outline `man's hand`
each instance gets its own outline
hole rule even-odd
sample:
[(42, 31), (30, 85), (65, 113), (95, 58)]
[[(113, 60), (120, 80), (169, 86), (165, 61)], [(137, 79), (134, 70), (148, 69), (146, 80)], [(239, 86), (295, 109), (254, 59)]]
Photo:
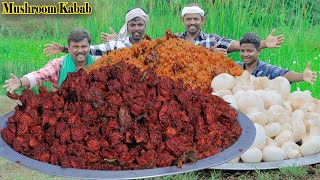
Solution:
[(310, 69), (311, 64), (310, 60), (307, 64), (307, 65), (304, 71), (303, 72), (303, 81), (307, 82), (313, 85), (317, 77), (317, 73), (316, 72), (312, 72)]
[(45, 48), (46, 47), (43, 51), (43, 52), (47, 57), (53, 55), (57, 54), (61, 52), (63, 52), (64, 48), (65, 47), (57, 43), (53, 42), (52, 44), (45, 44)]
[(15, 90), (21, 87), (22, 83), (21, 85), (21, 80), (13, 74), (11, 72), (11, 78), (5, 81), (5, 85), (3, 85), (3, 88), (6, 88), (6, 91), (9, 91), (11, 93)]
[(274, 29), (273, 29), (266, 39), (265, 42), (265, 47), (268, 48), (278, 48), (282, 46), (278, 46), (283, 42), (284, 39), (284, 35), (283, 34), (278, 36), (274, 36), (274, 34), (276, 30)]
[(102, 32), (101, 35), (101, 40), (105, 43), (111, 40), (113, 40), (117, 38), (117, 35), (115, 31), (110, 27), (110, 30), (111, 34), (106, 33)]
[(217, 48), (217, 44), (216, 44), (208, 49), (210, 49), (210, 50), (216, 53), (221, 53), (225, 55), (226, 57), (227, 55), (227, 50), (222, 48)]

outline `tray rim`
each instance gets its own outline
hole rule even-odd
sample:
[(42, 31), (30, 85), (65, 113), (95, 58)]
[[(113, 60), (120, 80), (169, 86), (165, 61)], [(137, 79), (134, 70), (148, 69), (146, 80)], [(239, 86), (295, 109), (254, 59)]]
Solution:
[(245, 163), (241, 162), (237, 163), (224, 163), (213, 167), (207, 168), (210, 169), (229, 170), (259, 170), (278, 169), (288, 167), (301, 166), (310, 165), (320, 163), (320, 153), (316, 154), (293, 159), (289, 159), (285, 160), (268, 162), (250, 163)]
[[(176, 166), (172, 166), (166, 167), (149, 169), (137, 170), (122, 170), (118, 171), (98, 170), (92, 170), (69, 168), (62, 168), (58, 166), (47, 163), (42, 162), (32, 159), (17, 152), (12, 149), (2, 138), (0, 133), (0, 156), (12, 162), (27, 168), (46, 174), (70, 178), (82, 178), (105, 179), (125, 179), (148, 178), (171, 175), (196, 171), (209, 168), (229, 161), (239, 156), (247, 150), (253, 143), (255, 137), (256, 131), (254, 125), (250, 119), (241, 112), (237, 110), (238, 114), (237, 119), (242, 129), (242, 132), (239, 138), (233, 145), (221, 152), (217, 154), (193, 163), (183, 164), (183, 168), (177, 168)], [(5, 128), (9, 117), (13, 115), (14, 111), (12, 111), (0, 117), (0, 129)]]

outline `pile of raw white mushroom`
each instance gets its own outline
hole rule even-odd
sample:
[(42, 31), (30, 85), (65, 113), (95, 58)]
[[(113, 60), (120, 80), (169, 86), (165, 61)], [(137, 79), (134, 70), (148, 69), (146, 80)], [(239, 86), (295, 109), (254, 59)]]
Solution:
[(239, 162), (240, 158), (244, 163), (265, 161), (266, 162), (297, 158), (304, 156), (312, 155), (320, 152), (320, 101), (312, 97), (310, 91), (297, 91), (290, 93), (290, 84), (286, 78), (280, 77), (270, 80), (266, 77), (255, 77), (246, 71), (240, 76), (234, 77), (228, 74), (220, 74), (213, 79), (211, 85), (213, 89), (213, 95), (217, 95), (221, 97), (226, 101), (249, 117), (253, 122), (256, 128), (256, 136), (253, 145), (243, 154), (239, 157), (230, 162)]

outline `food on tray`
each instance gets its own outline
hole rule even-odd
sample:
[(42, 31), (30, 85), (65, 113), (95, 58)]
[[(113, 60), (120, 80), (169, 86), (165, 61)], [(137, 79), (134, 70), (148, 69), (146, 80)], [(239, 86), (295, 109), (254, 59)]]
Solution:
[(180, 79), (183, 83), (191, 85), (194, 89), (196, 87), (205, 88), (209, 87), (212, 79), (217, 75), (225, 72), (237, 77), (242, 74), (243, 69), (232, 61), (232, 59), (228, 58), (223, 54), (215, 53), (201, 46), (196, 46), (184, 40), (180, 39), (167, 30), (166, 37), (157, 39), (152, 41), (148, 40), (144, 40), (138, 44), (134, 45), (130, 48), (123, 48), (117, 51), (113, 51), (102, 57), (100, 62), (97, 62), (90, 67), (89, 70), (95, 69), (109, 64), (113, 64), (125, 59), (126, 63), (135, 65), (143, 70), (150, 68), (154, 70), (158, 76), (169, 77), (176, 81)]
[(20, 100), (23, 104), (17, 107), (14, 115), (8, 119), (7, 127), (2, 130), (2, 137), (15, 151), (34, 159), (67, 168), (95, 169), (104, 170), (122, 170), (151, 168), (175, 165), (181, 168), (183, 163), (193, 162), (216, 154), (231, 146), (239, 137), (242, 130), (237, 121), (237, 112), (232, 108), (221, 98), (217, 96), (212, 96), (209, 89), (200, 90), (199, 88), (193, 89), (190, 85), (186, 85), (179, 81), (174, 81), (167, 77), (158, 77), (154, 71), (148, 69), (142, 71), (134, 65), (121, 61), (110, 66), (106, 66), (93, 70), (88, 74), (82, 69), (75, 73), (70, 73), (58, 92), (48, 92), (44, 87), (40, 87), (40, 94), (35, 94), (29, 89), (24, 90), (21, 96), (7, 93), (11, 98)]
[[(257, 134), (254, 142), (251, 148), (241, 156), (241, 161), (246, 162), (275, 161), (288, 159), (292, 159), (315, 154), (320, 152), (320, 101), (312, 97), (310, 91), (297, 91), (290, 93), (290, 83), (284, 77), (280, 77), (270, 80), (266, 77), (258, 77), (251, 76), (246, 70), (241, 76), (233, 77), (227, 74), (221, 74), (217, 76), (212, 80), (213, 94), (218, 95), (245, 114), (255, 123)], [(239, 162), (238, 158), (231, 162)]]

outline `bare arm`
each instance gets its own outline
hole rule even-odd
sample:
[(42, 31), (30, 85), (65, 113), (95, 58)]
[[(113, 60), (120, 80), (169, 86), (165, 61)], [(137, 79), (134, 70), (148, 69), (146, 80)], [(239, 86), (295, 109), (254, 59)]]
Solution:
[(61, 52), (63, 52), (68, 53), (68, 49), (64, 46), (54, 42), (51, 44), (45, 44), (45, 50), (44, 48), (43, 52), (47, 57), (53, 55), (57, 54)]
[(19, 78), (13, 74), (11, 72), (11, 78), (5, 81), (5, 85), (3, 85), (3, 88), (7, 88), (5, 89), (11, 93), (15, 90), (21, 87), (25, 86), (29, 86), (30, 84), (30, 83), (29, 79), (25, 77)]
[(263, 48), (278, 48), (282, 46), (278, 46), (283, 42), (284, 39), (284, 35), (283, 34), (278, 36), (274, 36), (274, 34), (276, 30), (274, 28), (268, 36), (267, 36), (266, 40), (261, 41), (260, 47)]
[(284, 76), (290, 83), (293, 82), (298, 82), (303, 81), (303, 75), (300, 73), (299, 73), (292, 71), (288, 71)]
[[(262, 40), (260, 46), (262, 48), (277, 48), (281, 47), (279, 45), (282, 43), (284, 39), (284, 35), (274, 36), (274, 34), (276, 30), (274, 28), (268, 36), (267, 36), (266, 40)], [(228, 53), (234, 52), (235, 51), (239, 51), (240, 49), (240, 42), (238, 41), (232, 41), (228, 49)]]
[(117, 34), (116, 33), (112, 28), (111, 26), (110, 29), (109, 29), (111, 33), (111, 34), (106, 33), (102, 32), (101, 33), (101, 40), (105, 43), (111, 40), (113, 40), (117, 38)]
[(25, 75), (21, 78), (16, 77), (14, 74), (11, 74), (11, 78), (5, 81), (5, 85), (2, 87), (5, 88), (12, 93), (15, 90), (23, 86), (30, 86), (31, 88), (38, 84), (49, 81), (53, 83), (54, 88), (57, 89), (57, 83), (59, 79), (60, 74), (59, 73), (61, 65), (64, 59), (64, 55), (62, 57), (51, 60), (42, 68), (36, 71), (34, 71)]
[(311, 72), (310, 65), (311, 67), (311, 62), (308, 62), (304, 71), (302, 72), (304, 73), (298, 73), (291, 71), (287, 72), (284, 77), (288, 79), (290, 83), (291, 82), (297, 82), (304, 81), (309, 83), (313, 85), (317, 78), (317, 73), (312, 71)]
[(239, 51), (240, 49), (240, 42), (238, 41), (233, 40), (230, 45), (227, 51), (229, 53), (236, 52), (234, 51)]
[(223, 48), (217, 48), (217, 44), (209, 48), (212, 52), (221, 53), (225, 55), (226, 57), (227, 55), (227, 50)]

